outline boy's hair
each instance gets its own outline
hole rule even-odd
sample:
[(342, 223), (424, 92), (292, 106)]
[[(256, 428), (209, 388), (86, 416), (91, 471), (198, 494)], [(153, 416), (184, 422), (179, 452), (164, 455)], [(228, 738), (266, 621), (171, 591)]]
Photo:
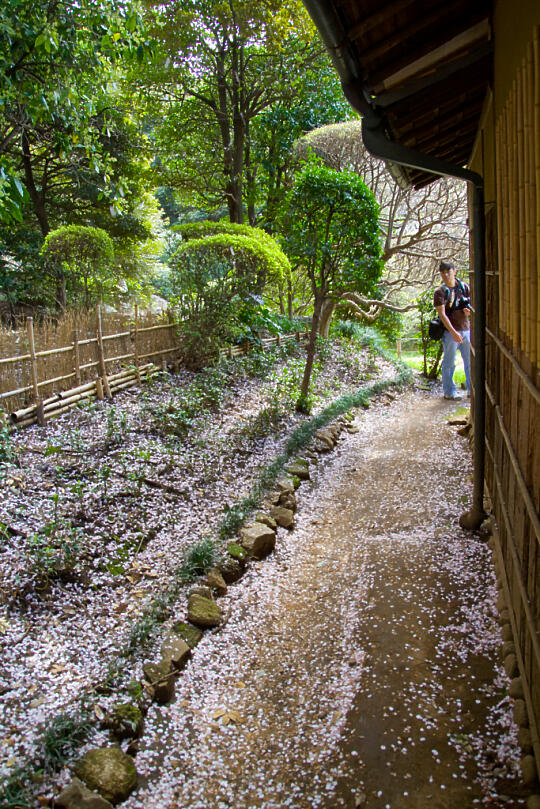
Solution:
[(441, 272), (447, 270), (455, 269), (455, 265), (452, 262), (448, 261), (441, 261), (439, 265), (439, 272)]

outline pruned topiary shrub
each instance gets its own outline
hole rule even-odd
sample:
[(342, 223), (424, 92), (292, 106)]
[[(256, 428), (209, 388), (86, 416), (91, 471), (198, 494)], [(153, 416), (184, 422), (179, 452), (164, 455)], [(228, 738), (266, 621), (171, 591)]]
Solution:
[[(261, 277), (282, 272), (284, 256), (274, 241), (274, 251), (258, 238), (250, 235), (222, 233), (186, 241), (171, 258), (171, 281), (174, 294), (174, 301), (181, 323), (181, 336), (183, 360), (188, 367), (196, 369), (217, 360), (220, 345), (237, 341), (246, 333), (246, 311), (253, 315), (255, 295)], [(262, 310), (262, 300), (258, 304)]]

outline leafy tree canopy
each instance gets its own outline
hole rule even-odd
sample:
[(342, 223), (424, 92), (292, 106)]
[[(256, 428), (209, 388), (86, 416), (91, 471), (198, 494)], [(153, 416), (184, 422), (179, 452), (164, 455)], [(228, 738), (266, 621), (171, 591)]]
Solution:
[[(144, 46), (141, 33), (141, 16), (134, 4), (120, 0), (81, 0), (77, 4), (64, 0), (48, 0), (38, 3), (28, 0), (5, 0), (0, 11), (0, 181), (1, 187), (0, 218), (5, 221), (22, 220), (21, 206), (25, 198), (31, 197), (44, 234), (49, 230), (43, 214), (43, 189), (34, 176), (34, 164), (43, 154), (65, 162), (86, 160), (105, 188), (108, 182), (108, 169), (99, 140), (100, 131), (94, 122), (107, 106), (104, 100), (114, 93), (115, 66), (120, 56), (144, 56)], [(106, 132), (107, 123), (103, 119), (102, 124)]]

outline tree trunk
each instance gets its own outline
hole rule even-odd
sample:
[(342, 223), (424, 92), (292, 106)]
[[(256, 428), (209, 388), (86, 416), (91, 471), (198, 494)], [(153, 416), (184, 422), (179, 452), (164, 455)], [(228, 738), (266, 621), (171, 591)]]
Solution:
[(290, 321), (293, 317), (293, 305), (292, 282), (290, 270), (287, 275), (287, 315)]
[(26, 132), (22, 133), (22, 156), (26, 187), (33, 205), (34, 211), (38, 220), (42, 234), (45, 238), (50, 231), (50, 227), (45, 206), (44, 193), (44, 188), (45, 182), (42, 183), (42, 193), (38, 192), (35, 182), (32, 164), (30, 145)]
[(324, 294), (315, 294), (314, 308), (309, 339), (306, 351), (306, 363), (298, 400), (296, 406), (296, 410), (300, 412), (309, 413), (308, 395), (314, 359), (316, 351), (316, 343), (319, 330), (321, 311), (324, 299)]
[(331, 319), (336, 306), (336, 302), (329, 298), (326, 298), (322, 304), (319, 331), (321, 337), (328, 337)]

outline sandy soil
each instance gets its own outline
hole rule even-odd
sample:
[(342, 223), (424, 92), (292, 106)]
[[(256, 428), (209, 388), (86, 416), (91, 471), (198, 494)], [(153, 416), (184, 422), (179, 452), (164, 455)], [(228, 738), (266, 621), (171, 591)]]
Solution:
[(151, 708), (136, 763), (142, 786), (124, 805), (128, 809), (214, 809), (352, 807), (404, 809), (525, 805), (517, 774), (518, 746), (500, 660), (501, 641), (495, 606), (496, 591), (490, 551), (484, 542), (462, 531), (456, 522), (470, 495), (470, 455), (467, 444), (446, 421), (457, 407), (427, 392), (410, 391), (395, 398), (388, 397), (357, 417), (358, 433), (344, 436), (337, 449), (313, 470), (313, 482), (300, 487), (296, 529), (280, 532), (275, 554), (256, 565), (220, 601), (229, 619), (221, 630), (206, 635), (177, 684), (174, 704)]

